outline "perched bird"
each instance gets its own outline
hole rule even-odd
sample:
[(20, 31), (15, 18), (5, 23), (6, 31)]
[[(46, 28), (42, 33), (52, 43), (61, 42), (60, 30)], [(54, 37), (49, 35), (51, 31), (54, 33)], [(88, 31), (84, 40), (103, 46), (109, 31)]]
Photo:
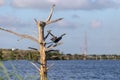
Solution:
[(55, 43), (58, 43), (62, 38), (65, 34), (66, 35), (65, 33), (60, 36), (58, 37), (54, 36), (50, 39)]

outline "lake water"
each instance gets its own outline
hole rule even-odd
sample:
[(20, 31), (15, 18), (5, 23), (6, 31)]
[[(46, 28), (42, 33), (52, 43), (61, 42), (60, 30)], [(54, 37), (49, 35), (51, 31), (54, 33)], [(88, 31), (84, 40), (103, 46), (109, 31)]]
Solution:
[[(54, 66), (51, 67), (48, 72), (48, 79), (51, 80), (120, 80), (120, 61), (118, 60), (60, 60), (58, 61), (48, 61), (48, 66), (53, 63), (54, 63)], [(23, 80), (39, 80), (39, 71), (29, 62), (31, 61), (23, 60), (16, 60), (12, 61), (4, 61), (3, 60), (4, 64), (11, 75), (10, 78), (11, 76), (11, 80), (19, 80), (14, 77), (16, 76), (12, 76), (12, 74), (16, 73), (20, 76), (23, 77)], [(3, 78), (3, 73), (1, 76), (1, 72), (0, 74), (0, 78), (2, 75)], [(40, 65), (36, 63), (38, 66)], [(5, 80), (7, 80), (6, 78)]]

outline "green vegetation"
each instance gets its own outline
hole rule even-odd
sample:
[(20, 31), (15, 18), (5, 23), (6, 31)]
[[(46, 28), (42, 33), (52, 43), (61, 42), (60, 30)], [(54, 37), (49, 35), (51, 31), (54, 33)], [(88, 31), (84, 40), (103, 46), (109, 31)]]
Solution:
[[(102, 60), (100, 59), (105, 60), (109, 60), (107, 59), (116, 60), (120, 60), (120, 55), (104, 55), (106, 54), (100, 55), (95, 55), (97, 54), (89, 55), (85, 56), (81, 54), (64, 54), (59, 52), (61, 51), (57, 50), (53, 50), (53, 51), (46, 52), (47, 58), (47, 60), (85, 60), (83, 59), (90, 60)], [(15, 49), (17, 50), (7, 49), (0, 49), (0, 60), (31, 60), (38, 61), (40, 57), (39, 54), (40, 53), (34, 50), (21, 50)]]
[(0, 60), (38, 60), (39, 56), (39, 53), (37, 51), (29, 50), (21, 50), (15, 49), (17, 50), (7, 49), (0, 49)]
[(14, 80), (12, 79), (17, 80), (38, 80), (38, 77), (34, 76), (29, 76), (29, 75), (25, 78), (19, 75), (15, 66), (12, 64), (11, 65), (13, 69), (12, 73), (11, 71), (10, 73), (1, 61), (0, 62), (0, 80), (12, 80), (10, 79)]
[[(23, 80), (23, 78), (19, 75), (17, 73), (9, 72), (8, 71), (2, 62), (0, 62), (0, 80), (11, 80), (11, 77), (13, 77), (18, 80)], [(13, 65), (14, 70), (16, 70), (14, 66)]]
[(10, 78), (6, 68), (5, 67), (1, 61), (0, 64), (0, 73), (1, 77), (0, 75), (0, 80), (5, 80), (3, 79), (7, 80), (10, 80)]

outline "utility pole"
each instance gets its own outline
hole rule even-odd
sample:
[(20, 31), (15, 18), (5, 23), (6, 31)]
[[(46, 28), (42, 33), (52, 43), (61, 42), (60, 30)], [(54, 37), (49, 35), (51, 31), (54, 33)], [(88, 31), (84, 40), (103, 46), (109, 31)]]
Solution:
[(83, 60), (86, 60), (88, 48), (87, 43), (87, 32), (85, 32), (84, 39), (84, 47), (83, 56)]

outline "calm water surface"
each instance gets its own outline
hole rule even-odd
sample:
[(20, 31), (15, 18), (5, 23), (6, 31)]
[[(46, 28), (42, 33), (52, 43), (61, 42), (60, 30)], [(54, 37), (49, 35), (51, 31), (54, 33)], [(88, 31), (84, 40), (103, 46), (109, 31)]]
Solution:
[[(58, 61), (48, 61), (48, 67), (49, 65), (54, 63), (54, 66), (51, 67), (48, 72), (48, 79), (51, 80), (120, 80), (120, 61), (118, 60), (62, 60)], [(3, 60), (4, 64), (11, 75), (11, 79), (12, 80), (19, 80), (14, 77), (16, 76), (12, 76), (12, 74), (17, 74), (22, 77), (23, 77), (23, 80), (39, 80), (39, 71), (37, 70), (36, 69), (30, 62), (31, 61), (21, 60), (16, 60), (12, 61), (4, 61)], [(0, 73), (0, 77), (4, 75)], [(37, 65), (39, 66), (40, 65), (36, 63), (36, 65)]]

